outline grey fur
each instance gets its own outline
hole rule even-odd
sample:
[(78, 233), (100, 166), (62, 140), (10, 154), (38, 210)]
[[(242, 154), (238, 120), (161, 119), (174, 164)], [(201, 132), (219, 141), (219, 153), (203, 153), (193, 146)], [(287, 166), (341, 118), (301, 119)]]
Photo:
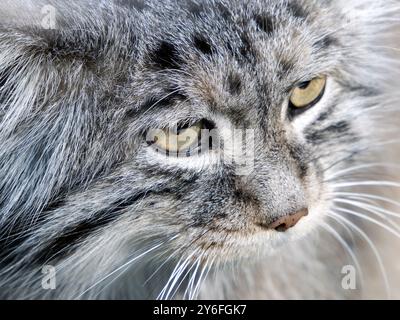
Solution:
[[(346, 291), (341, 288), (340, 271), (347, 258), (346, 254), (320, 225), (321, 221), (331, 222), (325, 214), (334, 206), (332, 195), (343, 177), (331, 178), (345, 168), (389, 159), (389, 147), (382, 144), (389, 131), (396, 133), (398, 95), (394, 85), (399, 65), (391, 50), (383, 49), (400, 15), (398, 1), (362, 0), (337, 1), (221, 0), (187, 1), (167, 0), (37, 1), (3, 1), (0, 6), (0, 296), (7, 299), (40, 298), (155, 298), (166, 288), (161, 298), (316, 298), (380, 297), (383, 280), (371, 269), (369, 279), (378, 279), (375, 288), (371, 280), (357, 291)], [(197, 166), (194, 161), (167, 163), (154, 156), (144, 140), (147, 130), (179, 122), (193, 122), (200, 119), (212, 120), (217, 128), (255, 128), (256, 139), (254, 171), (246, 177), (236, 175), (234, 166), (223, 164)], [(309, 80), (322, 73), (328, 75), (328, 89), (321, 103), (295, 119), (288, 119), (288, 94), (295, 83)], [(299, 226), (284, 234), (264, 231), (258, 226), (307, 206), (311, 213)], [(45, 31), (41, 25), (41, 10), (48, 3), (57, 9), (57, 29)], [(57, 267), (57, 289), (45, 291), (41, 286), (43, 264)], [(165, 287), (176, 266), (184, 266), (176, 273), (177, 285)], [(355, 240), (353, 248), (363, 256), (364, 246)], [(346, 241), (352, 240), (342, 227), (339, 232)], [(209, 266), (211, 272), (204, 282), (201, 278)], [(363, 264), (369, 264), (372, 258), (366, 256)], [(391, 282), (394, 292), (400, 283)], [(363, 178), (372, 172), (367, 167)], [(383, 168), (391, 174), (391, 166)]]

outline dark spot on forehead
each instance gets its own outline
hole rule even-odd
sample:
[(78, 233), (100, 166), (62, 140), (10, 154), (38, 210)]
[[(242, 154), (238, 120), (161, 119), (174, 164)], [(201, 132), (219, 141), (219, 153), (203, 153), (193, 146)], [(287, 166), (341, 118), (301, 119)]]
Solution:
[(208, 54), (207, 55), (212, 53), (212, 48), (209, 42), (203, 36), (199, 35), (195, 35), (193, 39), (195, 47), (201, 52), (204, 54)]
[(272, 21), (271, 18), (265, 15), (262, 15), (258, 14), (254, 16), (254, 19), (258, 27), (263, 31), (269, 35), (273, 33), (274, 29), (274, 26)]
[(218, 3), (217, 6), (218, 9), (221, 15), (221, 17), (227, 20), (230, 18), (231, 18), (231, 13), (229, 9), (224, 5), (222, 3)]
[(300, 3), (297, 2), (297, 0), (292, 0), (287, 4), (287, 8), (290, 14), (295, 17), (301, 19), (306, 19), (308, 15), (308, 14), (304, 7), (302, 7)]
[(283, 58), (279, 61), (279, 69), (278, 76), (281, 80), (282, 79), (286, 76), (292, 71), (294, 67), (294, 63), (291, 60)]
[(254, 48), (253, 48), (251, 40), (248, 34), (246, 33), (242, 33), (240, 37), (242, 42), (242, 44), (240, 47), (239, 51), (241, 56), (238, 58), (241, 60), (244, 58), (248, 60), (255, 56)]
[(196, 16), (200, 16), (203, 11), (204, 13), (205, 7), (204, 9), (204, 4), (196, 2), (192, 0), (187, 0), (187, 9), (192, 15)]
[(236, 95), (240, 93), (241, 91), (242, 83), (240, 75), (232, 72), (233, 73), (230, 73), (227, 79), (228, 90), (231, 94)]
[(179, 53), (175, 46), (171, 43), (163, 41), (156, 50), (152, 52), (151, 57), (153, 64), (157, 67), (161, 69), (180, 69), (183, 62)]

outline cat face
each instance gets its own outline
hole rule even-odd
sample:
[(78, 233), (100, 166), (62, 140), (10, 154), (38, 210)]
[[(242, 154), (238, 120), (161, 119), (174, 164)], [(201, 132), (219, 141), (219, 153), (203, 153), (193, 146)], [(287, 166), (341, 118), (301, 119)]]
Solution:
[[(323, 5), (280, 2), (243, 4), (239, 3), (196, 4), (190, 1), (179, 14), (170, 11), (166, 14), (173, 23), (161, 26), (156, 23), (147, 47), (138, 57), (139, 66), (130, 87), (134, 101), (127, 114), (127, 121), (133, 137), (139, 129), (147, 138), (145, 142), (138, 140), (131, 165), (136, 171), (140, 167), (145, 180), (157, 181), (158, 191), (152, 183), (140, 198), (144, 212), (137, 220), (152, 221), (151, 228), (175, 238), (171, 243), (187, 254), (195, 252), (205, 258), (221, 257), (228, 259), (254, 256), (258, 252), (268, 253), (300, 236), (312, 231), (329, 207), (329, 186), (325, 182), (329, 167), (340, 168), (351, 152), (357, 152), (362, 136), (349, 116), (351, 97), (362, 89), (349, 94), (343, 83), (344, 45), (333, 31), (339, 13)], [(197, 139), (194, 145), (195, 152), (175, 154), (177, 147), (163, 141), (183, 134), (185, 142), (191, 144), (192, 136), (181, 132), (188, 129), (202, 140), (195, 128), (214, 132), (211, 138), (219, 142), (197, 149)], [(245, 150), (231, 150), (235, 135), (239, 130), (239, 142), (243, 141)], [(148, 138), (153, 130), (163, 130), (167, 134)], [(145, 204), (157, 195), (154, 208)], [(169, 127), (175, 127), (175, 132), (167, 133)], [(229, 151), (234, 154), (233, 159), (228, 156)]]
[[(368, 55), (368, 64), (363, 60), (367, 41), (359, 34), (367, 19), (356, 3), (347, 7), (342, 2), (320, 1), (133, 1), (117, 1), (99, 9), (95, 19), (78, 13), (74, 5), (55, 3), (60, 12), (59, 29), (50, 30), (29, 26), (21, 27), (19, 32), (1, 28), (0, 49), (1, 119), (6, 125), (1, 133), (1, 208), (4, 218), (2, 243), (4, 256), (21, 269), (25, 269), (24, 261), (34, 261), (39, 265), (50, 262), (90, 273), (93, 264), (100, 273), (130, 258), (133, 252), (139, 256), (154, 253), (159, 257), (190, 261), (220, 262), (271, 253), (315, 229), (331, 206), (335, 180), (349, 163), (359, 161), (360, 154), (374, 141), (371, 133), (375, 125), (372, 111), (379, 101), (383, 83), (365, 75), (374, 66), (374, 54)], [(178, 143), (191, 147), (177, 157)], [(22, 230), (23, 236), (8, 237), (10, 220), (14, 221), (11, 233), (16, 235)], [(167, 142), (169, 136), (181, 137), (181, 142)], [(28, 34), (24, 42), (20, 32)]]

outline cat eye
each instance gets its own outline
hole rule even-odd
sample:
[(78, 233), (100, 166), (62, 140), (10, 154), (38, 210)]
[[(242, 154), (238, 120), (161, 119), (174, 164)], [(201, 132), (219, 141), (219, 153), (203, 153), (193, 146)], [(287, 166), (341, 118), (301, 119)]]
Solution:
[(154, 130), (150, 132), (151, 137), (146, 140), (154, 147), (162, 151), (169, 153), (174, 153), (185, 152), (193, 148), (196, 148), (199, 144), (201, 131), (204, 127), (203, 123), (204, 122), (200, 121), (190, 126), (179, 126), (176, 128), (170, 128)]
[(302, 83), (295, 88), (293, 90), (290, 97), (290, 104), (292, 108), (298, 111), (311, 107), (318, 103), (322, 97), (325, 91), (326, 86), (327, 78), (326, 76), (322, 76), (314, 79), (310, 81)]

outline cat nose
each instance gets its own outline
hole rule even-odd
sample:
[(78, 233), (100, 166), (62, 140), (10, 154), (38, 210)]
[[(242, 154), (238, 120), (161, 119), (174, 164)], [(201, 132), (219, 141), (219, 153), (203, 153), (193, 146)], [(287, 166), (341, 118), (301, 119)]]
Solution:
[(284, 216), (275, 221), (268, 226), (269, 229), (274, 229), (279, 232), (284, 232), (293, 227), (304, 217), (308, 215), (308, 209), (305, 208), (293, 214)]

